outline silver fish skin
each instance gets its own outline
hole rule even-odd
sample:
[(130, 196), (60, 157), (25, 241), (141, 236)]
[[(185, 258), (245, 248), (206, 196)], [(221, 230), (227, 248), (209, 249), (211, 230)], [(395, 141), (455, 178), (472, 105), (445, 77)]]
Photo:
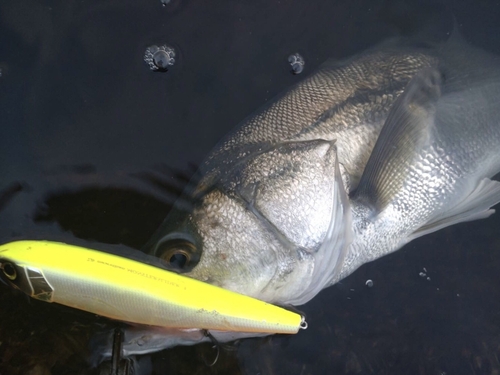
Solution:
[(201, 168), (202, 177), (193, 192), (194, 206), (186, 212), (180, 205), (168, 217), (147, 246), (150, 252), (174, 264), (181, 258), (179, 270), (194, 278), (276, 304), (299, 305), (307, 302), (321, 290), (347, 276), (363, 264), (396, 250), (419, 236), (458, 222), (486, 217), (491, 213), (490, 207), (500, 201), (499, 184), (488, 179), (500, 170), (498, 122), (500, 116), (496, 104), (500, 96), (498, 68), (495, 58), (453, 39), (443, 47), (416, 48), (390, 43), (380, 46), (340, 63), (328, 62), (312, 75), (242, 123), (213, 150)]
[(488, 217), (495, 211), (490, 208), (500, 202), (500, 183), (492, 179), (500, 170), (500, 58), (466, 45), (458, 35), (453, 35), (448, 43), (441, 49), (438, 65), (420, 71), (412, 80), (393, 106), (370, 157), (358, 187), (349, 201), (353, 220), (354, 240), (350, 245), (340, 273), (332, 280), (332, 284), (350, 274), (361, 265), (398, 249), (416, 238), (454, 224)]

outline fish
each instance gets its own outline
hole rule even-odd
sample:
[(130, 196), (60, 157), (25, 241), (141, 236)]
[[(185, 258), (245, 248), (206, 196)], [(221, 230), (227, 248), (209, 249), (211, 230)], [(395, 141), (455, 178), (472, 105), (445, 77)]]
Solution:
[[(499, 138), (500, 67), (496, 57), (453, 38), (443, 46), (418, 46), (396, 42), (385, 43), (344, 61), (328, 61), (315, 73), (248, 118), (215, 148), (201, 167), (201, 179), (187, 191), (145, 248), (181, 275), (273, 304), (298, 306), (308, 302), (321, 291), (346, 277), (362, 265), (399, 249), (416, 238), (457, 223), (485, 218), (493, 213), (492, 207), (500, 201), (500, 184), (492, 178), (500, 171)], [(188, 326), (161, 329), (137, 318), (143, 326), (125, 330), (123, 346), (124, 356), (155, 352), (168, 347), (211, 341), (202, 330)], [(24, 266), (20, 260), (1, 251), (3, 280), (12, 283), (18, 275), (33, 276), (37, 265)], [(210, 332), (218, 343), (262, 335), (242, 327), (224, 327), (211, 325)], [(95, 347), (99, 362), (112, 356), (109, 334)], [(30, 295), (36, 292), (25, 283), (17, 285)], [(50, 291), (44, 290), (36, 297), (50, 301)], [(127, 321), (123, 314), (109, 317)], [(55, 282), (49, 279), (46, 288)]]
[(140, 261), (104, 252), (58, 242), (23, 240), (0, 245), (0, 279), (5, 283), (38, 300), (57, 303), (103, 316), (138, 326), (150, 326), (175, 330), (180, 333), (202, 336), (204, 330), (231, 332), (276, 333), (293, 334), (306, 326), (304, 319), (297, 313), (189, 278), (147, 263), (148, 259), (144, 255)]
[(200, 178), (191, 185), (144, 248), (149, 253), (162, 259), (183, 275), (274, 304), (298, 306), (307, 303), (322, 290), (342, 280), (364, 264), (396, 251), (414, 239), (454, 224), (488, 217), (500, 199), (500, 183), (492, 179), (500, 170), (500, 63), (496, 56), (467, 44), (456, 31), (443, 43), (416, 43), (398, 40), (389, 41), (343, 61), (327, 61), (313, 74), (243, 121), (214, 148), (200, 168)]

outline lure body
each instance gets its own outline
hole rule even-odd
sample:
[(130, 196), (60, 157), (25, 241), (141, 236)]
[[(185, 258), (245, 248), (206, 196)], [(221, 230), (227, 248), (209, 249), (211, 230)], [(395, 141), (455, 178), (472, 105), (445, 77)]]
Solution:
[(212, 330), (268, 333), (297, 333), (304, 321), (300, 315), (273, 305), (153, 266), (130, 259), (111, 254), (56, 242), (42, 241), (17, 241), (0, 246), (1, 277), (8, 283), (32, 297), (44, 301), (57, 303), (117, 320), (138, 324), (174, 328), (196, 328)]

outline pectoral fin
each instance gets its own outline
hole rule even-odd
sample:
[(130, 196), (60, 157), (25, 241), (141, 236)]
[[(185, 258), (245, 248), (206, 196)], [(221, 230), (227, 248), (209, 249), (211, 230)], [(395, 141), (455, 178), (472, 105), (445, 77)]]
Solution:
[(400, 191), (407, 178), (411, 165), (427, 141), (434, 125), (434, 118), (436, 105), (441, 93), (441, 74), (436, 68), (427, 68), (418, 73), (410, 82), (404, 91), (394, 104), (383, 127), (360, 181), (358, 188), (354, 193), (354, 197), (363, 200), (367, 204), (380, 212), (390, 203), (396, 193)]

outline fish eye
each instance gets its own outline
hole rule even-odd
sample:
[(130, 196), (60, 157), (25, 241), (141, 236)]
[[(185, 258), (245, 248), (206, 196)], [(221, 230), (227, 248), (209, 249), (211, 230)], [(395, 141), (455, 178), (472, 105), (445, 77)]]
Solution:
[(168, 263), (176, 268), (182, 269), (189, 261), (190, 257), (188, 253), (182, 250), (175, 250), (167, 255), (168, 259)]
[(8, 279), (12, 281), (16, 280), (17, 276), (17, 272), (16, 269), (13, 264), (9, 262), (4, 262), (6, 263), (2, 263), (1, 268), (3, 273)]
[(196, 246), (191, 242), (185, 239), (171, 239), (159, 244), (157, 248), (157, 254), (159, 258), (166, 262), (168, 266), (176, 270), (183, 271), (187, 271), (193, 268), (197, 263), (199, 258)]

